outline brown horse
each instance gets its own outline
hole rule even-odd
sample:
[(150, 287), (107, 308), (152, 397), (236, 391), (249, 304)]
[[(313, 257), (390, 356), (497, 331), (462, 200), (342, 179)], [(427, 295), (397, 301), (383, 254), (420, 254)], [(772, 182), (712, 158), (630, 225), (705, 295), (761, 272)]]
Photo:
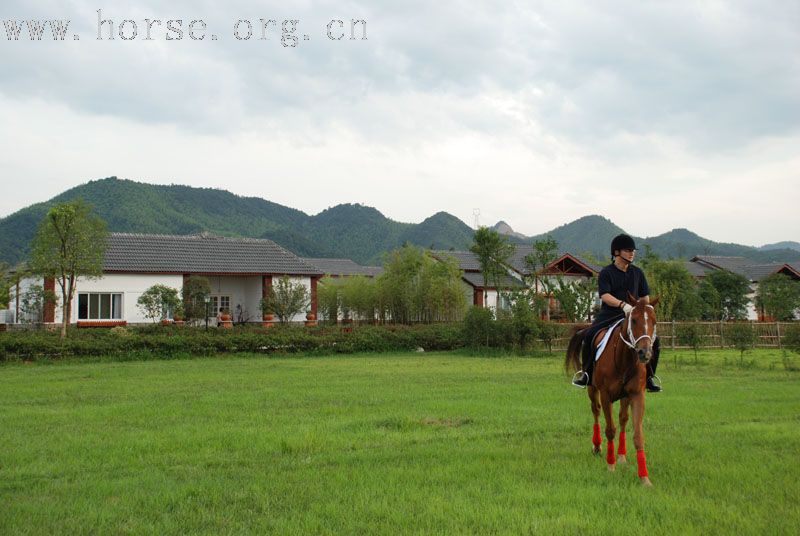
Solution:
[[(659, 302), (657, 298), (648, 303), (644, 298), (637, 300), (629, 293), (627, 302), (634, 307), (621, 324), (615, 327), (599, 359), (595, 364), (592, 382), (588, 389), (594, 420), (592, 443), (594, 453), (599, 455), (601, 442), (599, 416), (602, 407), (606, 424), (605, 433), (607, 441), (607, 462), (609, 471), (614, 471), (617, 463), (626, 463), (626, 427), (629, 417), (629, 408), (633, 408), (634, 443), (637, 453), (638, 474), (643, 485), (650, 486), (644, 451), (643, 419), (645, 404), (646, 365), (652, 357), (652, 348), (656, 333), (656, 318), (654, 306)], [(565, 363), (566, 370), (579, 370), (581, 366), (581, 348), (584, 337), (584, 330), (575, 333), (569, 343)], [(613, 402), (621, 400), (619, 418), (620, 424), (619, 447), (615, 458), (614, 443), (616, 432), (612, 412)], [(601, 330), (593, 340), (593, 350), (597, 348), (606, 330)]]

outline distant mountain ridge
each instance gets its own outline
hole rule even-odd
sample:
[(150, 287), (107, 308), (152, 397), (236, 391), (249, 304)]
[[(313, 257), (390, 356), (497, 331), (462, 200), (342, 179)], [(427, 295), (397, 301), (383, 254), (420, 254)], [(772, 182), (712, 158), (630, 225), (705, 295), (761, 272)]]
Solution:
[[(380, 264), (385, 253), (406, 243), (439, 250), (466, 250), (472, 242), (474, 230), (450, 213), (439, 212), (416, 224), (398, 222), (387, 218), (375, 208), (357, 204), (341, 204), (312, 215), (259, 198), (239, 196), (224, 190), (176, 185), (154, 185), (111, 177), (93, 181), (68, 190), (45, 202), (32, 205), (0, 220), (0, 261), (14, 264), (24, 259), (37, 227), (49, 208), (58, 203), (80, 198), (93, 205), (112, 231), (141, 233), (188, 234), (206, 231), (225, 236), (269, 238), (298, 255), (306, 257), (347, 257), (361, 264)], [(800, 262), (800, 251), (786, 248), (760, 249), (733, 244), (720, 244), (705, 239), (685, 229), (677, 229), (653, 238), (635, 238), (640, 248), (647, 244), (661, 257), (690, 257), (697, 254), (743, 256), (759, 262)], [(495, 225), (515, 243), (529, 243), (549, 234), (558, 241), (560, 248), (577, 254), (590, 253), (599, 259), (607, 259), (610, 239), (624, 230), (602, 216), (593, 215), (583, 217), (541, 235), (528, 237), (516, 232), (504, 221)]]

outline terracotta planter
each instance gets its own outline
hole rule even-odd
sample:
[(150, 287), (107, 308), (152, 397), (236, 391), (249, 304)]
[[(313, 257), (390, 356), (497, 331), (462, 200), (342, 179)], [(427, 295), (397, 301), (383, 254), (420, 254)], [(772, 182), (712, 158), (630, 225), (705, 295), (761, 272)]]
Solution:
[(270, 313), (271, 314), (263, 314), (262, 320), (262, 326), (266, 328), (270, 328), (274, 327), (274, 315)]
[(221, 313), (220, 316), (219, 326), (225, 329), (231, 329), (233, 326), (232, 321), (232, 317), (230, 313)]
[(166, 326), (170, 325), (172, 322), (171, 320), (167, 319), (162, 319), (161, 321), (161, 325)]
[(305, 325), (306, 327), (310, 327), (317, 326), (316, 315), (313, 313), (308, 312), (306, 316), (306, 320)]
[(185, 325), (185, 321), (182, 319), (175, 319), (174, 322), (175, 325), (180, 327)]

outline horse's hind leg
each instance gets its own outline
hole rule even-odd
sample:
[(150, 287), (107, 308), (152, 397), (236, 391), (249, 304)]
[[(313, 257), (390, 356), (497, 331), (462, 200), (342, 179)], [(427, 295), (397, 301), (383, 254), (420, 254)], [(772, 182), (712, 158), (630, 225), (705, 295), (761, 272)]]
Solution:
[(601, 443), (602, 443), (600, 429), (599, 419), (601, 407), (599, 396), (599, 391), (593, 386), (589, 386), (588, 393), (590, 399), (592, 412), (594, 417), (593, 433), (592, 437), (593, 451), (594, 455), (599, 455)]
[(619, 433), (619, 443), (617, 453), (617, 463), (623, 464), (627, 462), (626, 433), (626, 427), (629, 417), (629, 410), (630, 402), (627, 397), (620, 400), (619, 425), (620, 430)]

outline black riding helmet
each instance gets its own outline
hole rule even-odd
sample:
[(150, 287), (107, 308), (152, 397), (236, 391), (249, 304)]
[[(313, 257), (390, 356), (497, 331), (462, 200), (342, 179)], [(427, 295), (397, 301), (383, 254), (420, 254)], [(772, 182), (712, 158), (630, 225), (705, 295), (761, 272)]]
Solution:
[(632, 237), (626, 234), (621, 234), (613, 238), (611, 245), (611, 255), (614, 256), (614, 252), (619, 250), (628, 249), (635, 250), (636, 246), (634, 241)]

